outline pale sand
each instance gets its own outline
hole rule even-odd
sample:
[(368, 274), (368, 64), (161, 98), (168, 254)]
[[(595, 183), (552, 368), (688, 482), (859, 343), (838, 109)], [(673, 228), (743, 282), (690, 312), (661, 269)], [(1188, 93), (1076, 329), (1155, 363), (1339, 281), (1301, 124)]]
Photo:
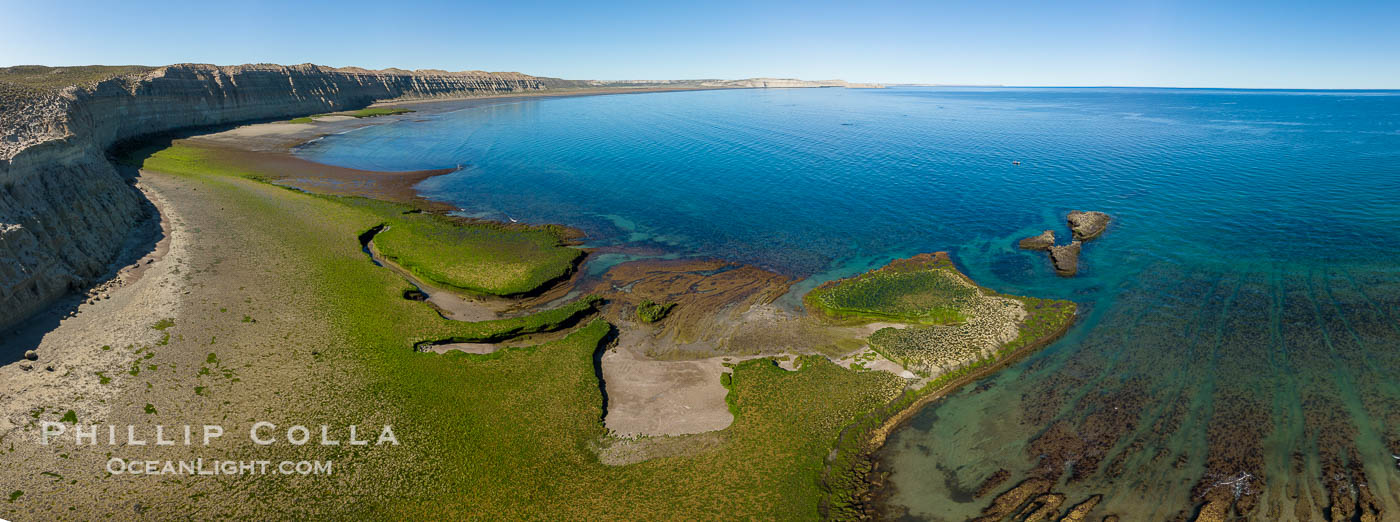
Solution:
[[(169, 253), (149, 265), (141, 279), (109, 292), (111, 296), (46, 334), (36, 369), (24, 374), (15, 362), (0, 369), (3, 411), (9, 431), (0, 454), (0, 474), (0, 491), (24, 491), (12, 508), (29, 520), (85, 519), (144, 511), (147, 518), (249, 518), (302, 500), (279, 494), (248, 495), (260, 481), (219, 478), (176, 480), (148, 477), (114, 480), (103, 467), (111, 456), (172, 461), (205, 458), (254, 458), (258, 449), (238, 442), (254, 419), (281, 425), (332, 416), (364, 396), (362, 368), (326, 320), (317, 296), (304, 289), (319, 282), (305, 270), (295, 243), (267, 231), (264, 224), (268, 214), (304, 236), (332, 233), (354, 238), (353, 228), (295, 213), (304, 204), (288, 190), (246, 180), (216, 176), (173, 176), (144, 172), (140, 178), (171, 226)], [(39, 421), (57, 421), (71, 408), (80, 424), (135, 425), (149, 440), (154, 425), (224, 424), (231, 432), (214, 446), (111, 446), (39, 445)], [(356, 465), (336, 468), (336, 482), (307, 483), (302, 493), (378, 479), (369, 477), (412, 457), (412, 453), (374, 452), (356, 455)], [(363, 425), (392, 423), (393, 408), (367, 409), (356, 420)], [(175, 325), (164, 331), (153, 330), (151, 324), (173, 317)], [(55, 373), (42, 370), (47, 363), (55, 363)], [(190, 512), (189, 498), (200, 499)], [(103, 385), (98, 370), (111, 380)]]
[(884, 371), (906, 379), (918, 379), (917, 375), (904, 368), (899, 364), (884, 357), (867, 346), (849, 356), (835, 362), (839, 365), (848, 369), (855, 367), (855, 363), (860, 362), (862, 367), (869, 370)]
[[(730, 365), (758, 358), (774, 358), (778, 367), (791, 371), (797, 370), (797, 355), (788, 352), (766, 353), (765, 347), (754, 347), (760, 354), (717, 356), (688, 360), (658, 360), (645, 354), (687, 352), (687, 347), (670, 346), (670, 340), (660, 337), (660, 329), (619, 320), (619, 337), (616, 345), (604, 353), (601, 359), (604, 387), (607, 394), (607, 408), (604, 419), (605, 425), (614, 436), (625, 438), (685, 435), (724, 430), (734, 421), (725, 399), (728, 392), (721, 383), (721, 374), (733, 372)], [(764, 304), (738, 314), (736, 327), (781, 327), (783, 323), (803, 320)], [(917, 377), (898, 364), (870, 351), (868, 346), (852, 354), (839, 358), (827, 357), (837, 364), (850, 368), (854, 365), (856, 355), (863, 354), (867, 361), (862, 364), (868, 370), (885, 371), (909, 380)], [(863, 337), (887, 324), (856, 327), (835, 328), (854, 337)], [(634, 463), (635, 456), (620, 460)]]
[[(0, 440), (32, 442), (38, 431), (17, 429), (35, 424), (35, 411), (41, 409), (72, 409), (80, 419), (106, 418), (131, 364), (140, 357), (133, 348), (158, 343), (164, 334), (150, 327), (158, 321), (178, 316), (181, 309), (181, 295), (189, 293), (184, 288), (190, 235), (179, 214), (158, 190), (139, 182), (137, 186), (158, 209), (164, 237), (149, 254), (121, 270), (106, 292), (109, 298), (81, 304), (76, 315), (62, 320), (57, 327), (44, 334), (36, 350), (39, 360), (13, 362), (0, 370)], [(106, 385), (100, 384), (99, 371), (112, 380)]]
[(643, 354), (652, 340), (650, 331), (621, 325), (618, 344), (602, 356), (602, 371), (607, 400), (605, 426), (618, 437), (632, 437), (643, 435), (682, 435), (723, 429), (732, 423), (733, 418), (724, 400), (728, 392), (721, 384), (720, 375), (730, 370), (723, 363), (735, 361), (734, 357), (715, 357), (684, 361), (658, 361)]
[(459, 351), (471, 354), (490, 354), (503, 347), (499, 344), (495, 343), (449, 343), (447, 344), (431, 345), (430, 351), (441, 354), (453, 351)]

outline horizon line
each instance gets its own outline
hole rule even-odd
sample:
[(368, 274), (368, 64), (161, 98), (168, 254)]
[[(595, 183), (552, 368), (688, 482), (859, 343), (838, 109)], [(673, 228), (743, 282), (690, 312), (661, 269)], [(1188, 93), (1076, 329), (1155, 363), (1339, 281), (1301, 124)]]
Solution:
[(902, 83), (860, 82), (858, 83), (877, 83), (890, 87), (941, 87), (984, 88), (1072, 88), (1087, 89), (1100, 88), (1123, 89), (1170, 89), (1193, 90), (1246, 90), (1269, 91), (1400, 91), (1400, 87), (1381, 88), (1373, 87), (1345, 88), (1293, 87), (1212, 87), (1190, 86), (1138, 85), (1028, 85), (990, 84), (966, 84)]
[[(924, 82), (891, 82), (860, 80), (846, 80), (840, 77), (812, 80), (795, 76), (773, 75), (727, 78), (717, 77), (701, 77), (662, 79), (603, 79), (595, 78), (575, 79), (558, 76), (542, 75), (516, 71), (487, 71), (483, 69), (466, 69), (459, 71), (439, 68), (419, 69), (408, 69), (392, 66), (381, 69), (373, 69), (363, 66), (339, 66), (323, 65), (312, 62), (304, 62), (296, 65), (315, 65), (333, 68), (344, 68), (353, 67), (374, 70), (395, 69), (408, 71), (437, 70), (452, 72), (480, 71), (487, 72), (514, 72), (531, 76), (576, 81), (625, 82), (673, 82), (714, 80), (723, 81), (734, 81), (769, 78), (774, 79), (791, 79), (803, 81), (844, 81), (848, 83), (876, 84), (888, 87), (938, 87), (961, 88), (1114, 88), (1222, 90), (1291, 91), (1400, 91), (1400, 86), (1392, 87), (1249, 87), (1158, 85), (1125, 85), (1103, 84), (1098, 85), (1052, 84), (1041, 85), (1029, 84), (975, 83), (962, 82), (954, 83)], [(70, 65), (16, 64), (0, 65), (0, 68), (23, 67), (90, 67), (94, 66), (113, 67), (149, 67), (156, 68), (182, 64), (206, 64), (218, 66), (255, 65), (263, 64), (274, 65), (288, 65), (271, 62), (247, 62), (240, 64), (221, 65), (207, 62), (180, 62), (160, 65), (123, 64), (119, 65), (97, 64)]]

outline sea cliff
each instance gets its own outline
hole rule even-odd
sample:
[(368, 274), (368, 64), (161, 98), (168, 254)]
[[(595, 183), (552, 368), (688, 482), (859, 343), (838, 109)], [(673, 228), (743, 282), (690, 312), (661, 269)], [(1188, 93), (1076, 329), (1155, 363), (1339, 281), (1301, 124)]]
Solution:
[[(148, 211), (139, 193), (119, 174), (107, 156), (108, 149), (121, 141), (186, 128), (279, 118), (357, 108), (382, 100), (467, 97), (586, 87), (587, 83), (510, 73), (380, 70), (315, 66), (181, 64), (128, 72), (84, 84), (50, 89), (38, 89), (0, 80), (0, 329), (13, 325), (70, 291), (89, 285), (106, 272), (134, 224)], [(58, 68), (27, 68), (26, 75), (64, 72)]]

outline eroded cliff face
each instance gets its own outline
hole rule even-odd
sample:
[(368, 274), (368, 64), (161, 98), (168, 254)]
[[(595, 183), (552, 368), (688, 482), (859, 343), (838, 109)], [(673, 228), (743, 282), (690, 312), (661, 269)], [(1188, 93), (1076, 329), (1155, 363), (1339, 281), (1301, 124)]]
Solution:
[(357, 108), (382, 100), (480, 96), (585, 86), (579, 82), (509, 73), (336, 69), (310, 65), (287, 66), (269, 65), (220, 66), (181, 64), (105, 80), (92, 84), (5, 100), (0, 106), (0, 330), (15, 324), (72, 290), (84, 287), (106, 272), (133, 227), (148, 211), (140, 195), (111, 165), (105, 153), (115, 142), (191, 127), (289, 117)]

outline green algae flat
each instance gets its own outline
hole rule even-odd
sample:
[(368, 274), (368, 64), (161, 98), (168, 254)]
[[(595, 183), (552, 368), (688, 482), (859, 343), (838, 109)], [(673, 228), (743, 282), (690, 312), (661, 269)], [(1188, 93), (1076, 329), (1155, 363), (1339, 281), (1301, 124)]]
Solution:
[[(603, 407), (592, 357), (612, 330), (604, 321), (591, 322), (564, 339), (536, 347), (505, 350), (495, 356), (417, 354), (406, 349), (410, 339), (458, 328), (435, 316), (425, 305), (400, 298), (405, 283), (363, 259), (363, 254), (345, 243), (311, 239), (298, 254), (322, 283), (314, 287), (335, 325), (343, 325), (352, 349), (366, 359), (359, 377), (369, 379), (372, 399), (339, 406), (347, 418), (393, 405), (391, 418), (412, 455), (397, 454), (354, 480), (366, 484), (397, 484), (395, 497), (348, 507), (328, 494), (301, 508), (314, 513), (358, 513), (395, 517), (486, 517), (505, 512), (522, 519), (661, 518), (677, 513), (721, 513), (743, 518), (818, 519), (819, 477), (832, 440), (853, 415), (873, 409), (898, 391), (899, 380), (882, 372), (851, 372), (820, 358), (804, 359), (801, 371), (788, 372), (763, 359), (736, 366), (731, 382), (731, 401), (738, 415), (734, 424), (722, 432), (724, 443), (712, 451), (686, 457), (657, 459), (623, 467), (604, 466), (590, 448), (605, 435), (599, 421)], [(351, 207), (286, 191), (277, 197), (306, 201), (310, 219), (335, 219), (336, 227), (350, 233), (376, 220), (373, 214), (350, 212)], [(289, 240), (310, 240), (294, 227), (274, 227)], [(259, 217), (273, 224), (286, 214)], [(278, 492), (272, 498), (283, 498), (292, 491)]]
[(566, 245), (563, 236), (551, 229), (513, 226), (490, 223), (464, 223), (434, 214), (407, 214), (388, 220), (385, 227), (374, 239), (375, 245), (386, 258), (429, 282), (468, 292), (500, 296), (527, 294), (569, 275), (585, 252)]
[(355, 118), (370, 118), (382, 116), (398, 115), (416, 112), (414, 110), (390, 107), (372, 107), (354, 111), (320, 114), (295, 118), (285, 121), (285, 123), (302, 124), (315, 122), (317, 117), (330, 116), (347, 116)]
[[(869, 431), (935, 390), (995, 366), (990, 358), (946, 373), (918, 391), (903, 391), (905, 381), (885, 372), (844, 369), (821, 357), (801, 357), (798, 371), (785, 371), (766, 358), (738, 364), (726, 382), (735, 422), (727, 429), (705, 434), (706, 448), (622, 466), (600, 464), (594, 448), (612, 443), (601, 425), (603, 398), (593, 358), (613, 334), (613, 327), (598, 319), (576, 327), (598, 303), (589, 297), (555, 310), (501, 322), (467, 323), (443, 319), (425, 304), (402, 297), (412, 287), (393, 272), (367, 262), (354, 237), (382, 225), (374, 245), (385, 251), (384, 233), (399, 229), (431, 236), (448, 227), (479, 225), (410, 212), (412, 207), (368, 199), (307, 194), (254, 181), (264, 178), (212, 155), (178, 146), (147, 159), (148, 171), (173, 166), (178, 175), (221, 198), (221, 208), (247, 231), (296, 248), (249, 252), (303, 283), (311, 307), (329, 329), (324, 333), (344, 349), (335, 356), (353, 364), (348, 374), (369, 394), (358, 400), (338, 401), (324, 415), (325, 422), (349, 422), (370, 415), (395, 423), (406, 448), (390, 458), (374, 458), (340, 479), (350, 484), (395, 483), (403, 493), (394, 499), (358, 504), (347, 512), (385, 516), (487, 517), (494, 513), (511, 513), (522, 518), (659, 517), (677, 513), (721, 513), (739, 518), (812, 519), (849, 513), (865, 486), (860, 468)], [(416, 353), (411, 347), (422, 340), (499, 338), (535, 328), (564, 329), (568, 336), (538, 346), (503, 349), (489, 355)], [(255, 489), (270, 502), (293, 495), (313, 499), (298, 508), (310, 513), (347, 513), (345, 504), (317, 485), (293, 486), (268, 481)], [(908, 298), (874, 284), (849, 296), (906, 298), (894, 307), (871, 307), (878, 313), (909, 313), (915, 324), (931, 319), (915, 307), (946, 303), (928, 295)], [(923, 269), (958, 275), (944, 256), (893, 265), (916, 278)], [(568, 231), (559, 227), (540, 236), (563, 242)], [(519, 229), (502, 225), (490, 231), (516, 233)], [(438, 243), (449, 243), (453, 235), (443, 233)], [(936, 282), (918, 288), (937, 290)]]
[[(491, 335), (514, 328), (504, 323), (463, 323), (444, 319), (424, 303), (402, 298), (411, 286), (395, 273), (368, 262), (355, 237), (384, 222), (403, 207), (369, 200), (308, 194), (254, 181), (236, 167), (211, 161), (169, 176), (158, 169), (146, 174), (150, 183), (178, 183), (196, 187), (201, 208), (218, 208), (219, 221), (205, 225), (206, 234), (224, 234), (231, 230), (277, 247), (244, 250), (277, 286), (297, 288), (294, 308), (317, 321), (295, 329), (303, 341), (286, 347), (276, 339), (228, 334), (219, 341), (254, 348), (267, 346), (305, 356), (317, 348), (316, 364), (339, 364), (337, 372), (359, 395), (326, 397), (297, 392), (285, 395), (301, 412), (327, 424), (346, 424), (372, 418), (393, 424), (403, 444), (392, 450), (359, 454), (337, 469), (336, 481), (258, 481), (234, 496), (216, 490), (200, 491), (205, 506), (215, 513), (284, 512), (295, 498), (296, 513), (390, 517), (487, 518), (504, 513), (523, 519), (672, 518), (679, 513), (760, 519), (807, 520), (820, 518), (820, 500), (827, 492), (820, 481), (832, 443), (850, 421), (881, 406), (899, 393), (903, 381), (885, 372), (846, 370), (821, 357), (802, 357), (799, 371), (785, 371), (766, 358), (736, 365), (728, 383), (735, 422), (725, 430), (703, 435), (718, 441), (706, 450), (620, 466), (600, 464), (593, 448), (611, 443), (602, 426), (603, 403), (594, 358), (614, 332), (600, 319), (572, 328), (565, 338), (536, 346), (504, 349), (490, 356), (415, 353), (411, 345), (418, 340)], [(376, 491), (381, 484), (395, 484), (394, 494), (345, 503), (345, 491)], [(305, 446), (300, 458), (349, 457), (348, 449)], [(557, 316), (586, 312), (597, 301), (586, 299), (559, 309)], [(565, 319), (543, 311), (527, 322), (558, 325)], [(190, 322), (176, 318), (186, 338), (201, 337)], [(135, 482), (107, 482), (109, 488), (124, 489)]]
[(158, 146), (134, 149), (120, 159), (123, 164), (140, 168), (169, 174), (188, 175), (230, 175), (258, 179), (265, 179), (265, 174), (241, 165), (222, 160), (217, 151), (206, 147), (196, 146), (183, 142), (177, 142), (168, 146)]
[(397, 115), (411, 113), (416, 111), (408, 109), (392, 107), (377, 107), (373, 108), (367, 108), (345, 113), (345, 115), (357, 118), (366, 118), (390, 115)]
[[(435, 284), (468, 293), (501, 296), (528, 294), (570, 275), (585, 253), (567, 244), (574, 231), (558, 226), (530, 226), (465, 220), (426, 212), (414, 212), (414, 207), (398, 203), (352, 197), (340, 198), (342, 202), (381, 216), (382, 231), (374, 237), (376, 246), (384, 256), (415, 275)], [(127, 161), (144, 169), (168, 173), (232, 175), (265, 181), (281, 174), (233, 163), (223, 156), (223, 151), (179, 141), (164, 149), (141, 151)]]
[(965, 320), (964, 309), (972, 298), (977, 297), (977, 291), (961, 281), (962, 277), (945, 254), (922, 254), (913, 258), (893, 262), (881, 269), (850, 278), (823, 284), (807, 294), (805, 304), (829, 318), (861, 322), (876, 321), (893, 321), (920, 324), (946, 324)]

